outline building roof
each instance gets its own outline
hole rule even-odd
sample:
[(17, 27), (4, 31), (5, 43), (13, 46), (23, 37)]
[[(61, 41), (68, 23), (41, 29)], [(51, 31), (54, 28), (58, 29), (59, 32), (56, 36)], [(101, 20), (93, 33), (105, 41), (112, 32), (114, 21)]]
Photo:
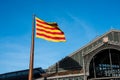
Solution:
[(120, 30), (117, 30), (113, 29), (109, 31), (100, 36), (97, 37), (93, 40), (84, 46), (74, 52), (67, 56), (69, 56), (70, 57), (78, 52), (81, 52), (79, 51), (83, 50), (89, 46), (102, 39), (103, 41), (103, 38), (107, 36), (109, 39), (110, 41), (110, 38), (114, 36), (115, 35), (111, 36), (108, 36), (109, 34), (117, 32), (118, 33), (120, 33)]
[[(97, 37), (86, 45), (72, 53), (64, 58), (63, 58), (59, 61), (57, 62), (59, 65), (59, 62), (64, 62), (65, 59), (68, 59), (68, 57), (74, 60), (80, 64), (81, 65), (82, 65), (82, 59), (83, 59), (82, 56), (85, 56), (94, 50), (105, 44), (103, 40), (103, 38), (108, 37), (108, 42), (107, 43), (116, 45), (120, 45), (120, 37), (119, 39), (120, 34), (120, 30), (112, 30), (114, 29), (111, 30), (107, 32), (101, 36), (99, 36)], [(81, 55), (79, 57), (81, 56), (81, 60), (78, 61), (78, 59), (77, 60), (78, 55), (77, 54)], [(49, 67), (49, 69), (54, 68), (56, 65), (56, 63), (55, 64)], [(80, 61), (81, 61), (80, 63), (79, 61)]]
[[(12, 72), (1, 74), (0, 75), (0, 80), (28, 80), (28, 77), (29, 69), (25, 70), (24, 70)], [(34, 78), (38, 78), (42, 76), (40, 75), (46, 72), (41, 68), (36, 68), (33, 70)]]

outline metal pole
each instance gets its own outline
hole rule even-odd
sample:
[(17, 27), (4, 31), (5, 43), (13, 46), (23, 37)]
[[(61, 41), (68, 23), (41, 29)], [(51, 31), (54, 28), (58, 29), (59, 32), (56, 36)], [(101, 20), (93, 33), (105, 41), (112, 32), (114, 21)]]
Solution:
[(86, 76), (85, 69), (85, 62), (83, 53), (82, 51), (83, 63), (83, 68), (84, 76), (84, 80), (86, 80)]
[(95, 79), (96, 77), (96, 72), (95, 68), (94, 57), (93, 58), (93, 62), (94, 74)]
[(109, 48), (109, 55), (110, 63), (111, 75), (113, 75), (112, 70), (112, 62), (110, 50)]

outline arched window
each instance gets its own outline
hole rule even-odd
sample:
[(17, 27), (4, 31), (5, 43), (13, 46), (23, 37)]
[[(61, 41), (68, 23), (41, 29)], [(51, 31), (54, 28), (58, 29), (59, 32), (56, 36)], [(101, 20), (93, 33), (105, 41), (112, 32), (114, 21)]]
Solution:
[(106, 49), (104, 50), (103, 50), (96, 54), (92, 59), (90, 63), (89, 70), (90, 74), (88, 78), (93, 78), (108, 77), (116, 77), (114, 78), (120, 77), (120, 51), (113, 49)]

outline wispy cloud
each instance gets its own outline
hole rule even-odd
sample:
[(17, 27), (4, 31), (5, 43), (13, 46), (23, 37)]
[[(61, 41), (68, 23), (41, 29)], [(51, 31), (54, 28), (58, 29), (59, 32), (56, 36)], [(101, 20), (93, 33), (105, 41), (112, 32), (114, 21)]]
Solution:
[(94, 28), (92, 28), (94, 27), (90, 25), (89, 22), (86, 22), (78, 17), (71, 15), (73, 14), (68, 13), (68, 15), (69, 15), (72, 20), (73, 18), (73, 24), (74, 22), (75, 26), (77, 26), (82, 30), (79, 30), (84, 32), (82, 33), (86, 35), (84, 36), (86, 36), (88, 40), (90, 40), (96, 36), (97, 36), (97, 34)]

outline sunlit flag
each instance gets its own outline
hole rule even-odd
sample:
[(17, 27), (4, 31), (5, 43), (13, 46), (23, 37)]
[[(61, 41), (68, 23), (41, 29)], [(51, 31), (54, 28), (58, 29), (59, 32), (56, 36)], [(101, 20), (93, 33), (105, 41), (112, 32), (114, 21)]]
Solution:
[(65, 42), (66, 41), (65, 37), (64, 32), (61, 32), (63, 31), (59, 29), (57, 23), (49, 23), (42, 20), (36, 17), (35, 16), (36, 28), (36, 36), (37, 38), (41, 38), (49, 41), (56, 42)]

